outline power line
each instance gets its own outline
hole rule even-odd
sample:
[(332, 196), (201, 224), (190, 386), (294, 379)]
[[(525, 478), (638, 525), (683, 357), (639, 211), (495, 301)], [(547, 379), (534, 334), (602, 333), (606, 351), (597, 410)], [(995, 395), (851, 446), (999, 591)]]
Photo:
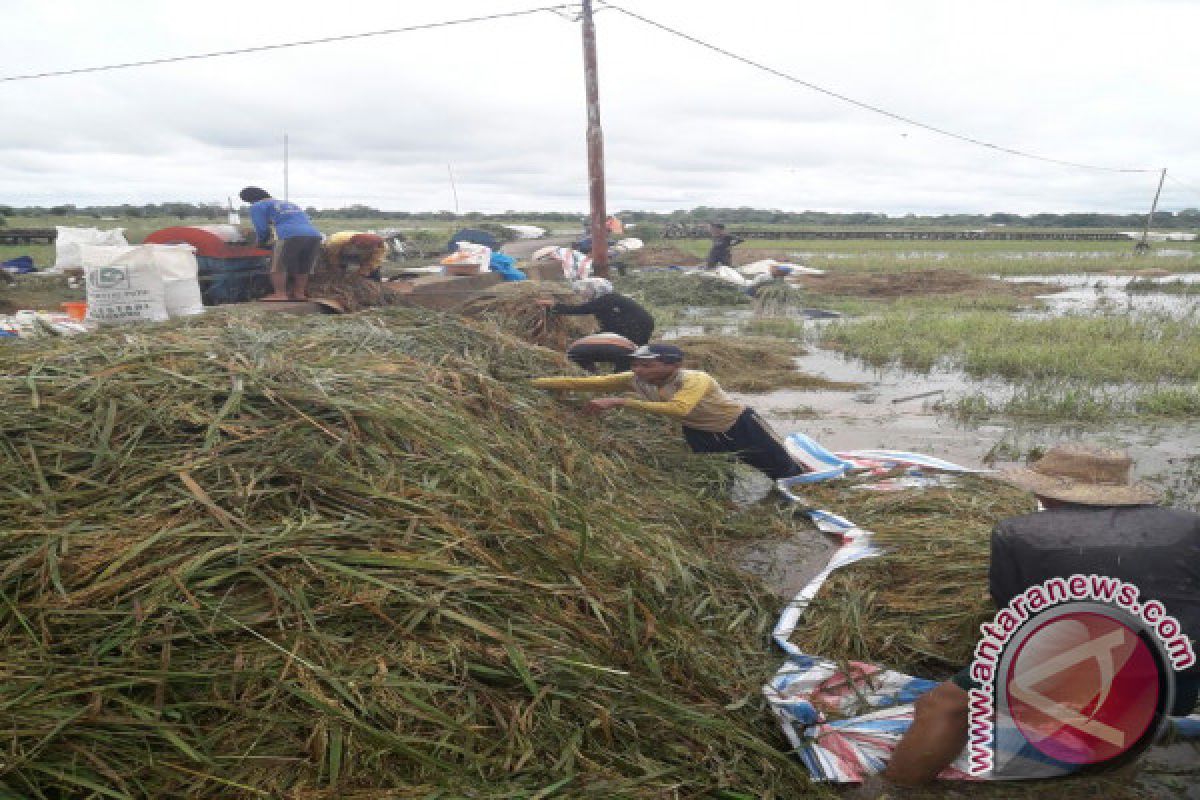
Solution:
[(1176, 178), (1168, 172), (1166, 176), (1167, 179), (1177, 184), (1194, 193), (1196, 197), (1200, 197), (1200, 188), (1195, 187)]
[(737, 54), (603, 0), (599, 0), (605, 6), (651, 26), (710, 50), (776, 76), (863, 109), (910, 125), (965, 142), (1012, 155), (1065, 166), (1100, 171), (1127, 173), (1144, 173), (1159, 172), (1161, 168), (1119, 168), (1087, 164), (1046, 157), (990, 143), (928, 124), (855, 99), (786, 73)]
[(0, 82), (12, 82), (116, 70), (229, 56), (384, 36), (407, 32), (440, 28), (471, 23), (524, 16), (548, 11), (557, 13), (559, 9), (570, 8), (570, 3), (518, 11), (508, 12), (387, 29), (289, 42), (140, 61), (64, 70), (0, 77)]

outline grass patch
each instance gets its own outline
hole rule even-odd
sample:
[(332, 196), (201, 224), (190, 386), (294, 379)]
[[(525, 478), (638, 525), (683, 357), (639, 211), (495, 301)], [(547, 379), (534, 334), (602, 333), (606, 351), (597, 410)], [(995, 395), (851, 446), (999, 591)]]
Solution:
[(740, 325), (740, 330), (747, 335), (771, 337), (785, 339), (799, 339), (804, 337), (806, 330), (803, 320), (789, 317), (753, 317)]
[[(1174, 272), (1200, 271), (1200, 244), (1189, 242), (1172, 242), (1157, 249), (1181, 255), (1134, 255), (1132, 241), (893, 241), (851, 240), (834, 241), (814, 240), (750, 240), (734, 248), (734, 259), (737, 265), (773, 258), (837, 272), (896, 272), (933, 269), (954, 269), (978, 274), (1017, 275), (1129, 272), (1151, 267)], [(708, 239), (671, 240), (672, 248), (701, 259), (711, 244)]]
[(1168, 281), (1162, 281), (1140, 278), (1135, 278), (1125, 285), (1125, 291), (1131, 293), (1161, 293), (1187, 295), (1200, 294), (1200, 282), (1192, 282), (1180, 280)]
[(1068, 316), (1045, 319), (1023, 319), (996, 312), (970, 312), (947, 315), (918, 314), (911, 311), (897, 311), (849, 323), (833, 323), (822, 330), (823, 343), (877, 366), (896, 364), (919, 371), (928, 371), (939, 364), (959, 368), (976, 377), (998, 376), (1013, 381), (1044, 379), (1068, 379), (1096, 384), (1157, 383), (1165, 380), (1189, 383), (1200, 380), (1200, 332), (1194, 319), (1169, 317)]
[(751, 304), (751, 299), (741, 288), (709, 275), (684, 273), (670, 270), (639, 272), (616, 278), (615, 285), (617, 290), (638, 300), (659, 307), (685, 306), (700, 307), (716, 307), (747, 306)]
[(74, 288), (68, 287), (68, 278), (63, 275), (42, 275), (34, 273), (13, 276), (12, 283), (0, 279), (0, 314), (5, 314), (24, 309), (59, 311), (61, 302), (84, 301), (86, 294), (81, 282)]
[(797, 370), (794, 359), (807, 351), (798, 343), (763, 337), (737, 337), (689, 336), (672, 340), (672, 344), (681, 347), (686, 355), (685, 366), (709, 372), (726, 390), (745, 392), (764, 392), (784, 388), (803, 388), (829, 390), (854, 390), (862, 387), (856, 383), (833, 381)]

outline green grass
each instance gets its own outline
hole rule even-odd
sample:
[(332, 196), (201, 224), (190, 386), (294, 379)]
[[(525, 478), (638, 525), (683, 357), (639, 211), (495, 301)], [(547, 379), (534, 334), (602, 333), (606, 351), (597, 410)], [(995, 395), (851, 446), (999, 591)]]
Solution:
[[(917, 241), (836, 240), (751, 240), (735, 247), (734, 254), (740, 264), (769, 257), (798, 261), (807, 266), (835, 271), (901, 271), (936, 268), (957, 269), (983, 274), (1020, 275), (1076, 273), (1103, 273), (1111, 270), (1164, 269), (1174, 272), (1200, 271), (1200, 245), (1189, 242), (1169, 243), (1156, 249), (1189, 252), (1186, 256), (1138, 256), (1133, 253), (1133, 242), (1119, 241)], [(708, 253), (709, 241), (705, 239), (669, 240), (669, 244), (699, 257)]]
[(899, 310), (859, 321), (828, 326), (822, 334), (823, 343), (878, 366), (893, 364), (924, 372), (940, 365), (962, 369), (974, 377), (1000, 377), (1013, 381), (1037, 379), (1071, 379), (1095, 384), (1200, 380), (1200, 329), (1192, 318), (1101, 316), (1070, 316), (1042, 319), (1023, 319), (988, 310), (941, 315)]
[(1021, 386), (1009, 398), (999, 399), (982, 392), (972, 392), (937, 405), (938, 409), (964, 420), (975, 421), (1000, 415), (1037, 422), (1067, 419), (1083, 423), (1096, 423), (1125, 418), (1153, 418), (1174, 419), (1200, 416), (1200, 386), (1162, 386), (1144, 385), (1121, 387), (1096, 386), (1074, 382), (1058, 382), (1050, 381)]
[(1200, 283), (1190, 282), (1181, 280), (1165, 281), (1159, 281), (1151, 279), (1135, 279), (1128, 282), (1124, 288), (1127, 293), (1161, 293), (1189, 295), (1194, 294), (1200, 294)]

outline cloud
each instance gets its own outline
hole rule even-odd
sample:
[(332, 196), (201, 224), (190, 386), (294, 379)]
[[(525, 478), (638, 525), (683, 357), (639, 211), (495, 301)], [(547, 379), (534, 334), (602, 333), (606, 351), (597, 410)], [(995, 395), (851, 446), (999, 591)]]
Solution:
[[(448, 168), (454, 171), (462, 210), (581, 210), (588, 204), (580, 28), (573, 22), (543, 11), (536, 15), (306, 47), (26, 82), (0, 82), (0, 202), (15, 204), (220, 200), (248, 183), (282, 184), (282, 136), (289, 135), (289, 189), (306, 204), (332, 206), (360, 203), (407, 211), (454, 207)], [(744, 0), (733, 7), (710, 0), (619, 0), (629, 9), (764, 65), (869, 104), (989, 143), (1065, 160), (1110, 166), (1167, 167), (1185, 183), (1200, 187), (1196, 116), (1190, 109), (1194, 77), (1191, 32), (1200, 27), (1200, 6), (1165, 0), (1015, 0), (1001, 9), (945, 0), (851, 0), (837, 5)], [(596, 14), (609, 200), (614, 207), (658, 209), (712, 205), (889, 212), (1139, 210), (1147, 205), (1158, 176), (1075, 170), (1015, 157), (903, 124), (778, 77), (608, 9)], [(34, 0), (10, 0), (4, 12), (8, 74), (140, 60), (383, 29), (534, 7), (519, 0), (450, 0), (422, 7), (375, 0), (338, 4), (299, 0), (280, 6), (216, 0), (185, 13), (170, 4), (125, 0), (118, 13), (101, 4), (63, 6)], [(1200, 193), (1169, 181), (1163, 207), (1200, 206)], [(1132, 35), (1134, 22), (1151, 26), (1154, 36)]]

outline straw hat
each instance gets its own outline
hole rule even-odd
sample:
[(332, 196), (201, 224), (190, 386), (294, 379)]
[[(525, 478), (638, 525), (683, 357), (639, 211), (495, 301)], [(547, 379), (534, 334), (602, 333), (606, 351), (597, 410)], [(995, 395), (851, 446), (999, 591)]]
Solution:
[(1045, 497), (1067, 502), (1090, 505), (1113, 506), (1152, 504), (1158, 500), (1158, 492), (1145, 484), (1136, 484), (1131, 481), (1132, 459), (1123, 451), (1084, 444), (1062, 444), (1050, 448), (1045, 455), (1029, 468), (1015, 468), (1001, 471), (996, 475), (1002, 481)]

